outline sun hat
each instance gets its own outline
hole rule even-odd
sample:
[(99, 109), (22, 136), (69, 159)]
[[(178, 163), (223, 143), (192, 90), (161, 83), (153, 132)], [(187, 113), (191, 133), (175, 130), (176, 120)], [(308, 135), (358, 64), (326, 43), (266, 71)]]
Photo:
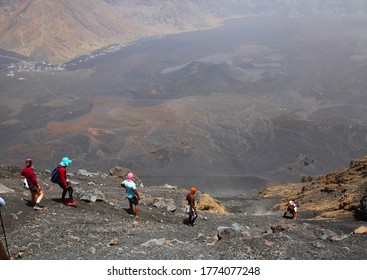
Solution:
[(289, 205), (292, 206), (294, 205), (294, 202), (293, 201), (289, 201)]
[(32, 159), (28, 158), (28, 160), (27, 158), (25, 162), (27, 163), (28, 162), (33, 163)]
[(72, 162), (72, 160), (67, 157), (64, 157), (60, 163), (61, 166), (65, 167), (71, 164)]

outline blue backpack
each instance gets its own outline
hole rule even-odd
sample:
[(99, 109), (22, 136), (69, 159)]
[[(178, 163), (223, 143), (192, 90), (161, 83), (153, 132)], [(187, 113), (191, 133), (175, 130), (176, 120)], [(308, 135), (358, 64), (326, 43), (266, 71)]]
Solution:
[(59, 165), (52, 171), (51, 176), (51, 182), (55, 183), (59, 183), (60, 181), (59, 171), (60, 165)]

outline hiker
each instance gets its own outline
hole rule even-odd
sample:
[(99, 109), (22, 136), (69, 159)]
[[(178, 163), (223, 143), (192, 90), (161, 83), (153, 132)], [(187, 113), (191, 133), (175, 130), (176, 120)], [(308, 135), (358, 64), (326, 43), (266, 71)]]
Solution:
[[(135, 214), (135, 218), (138, 219), (139, 217), (139, 204), (140, 196), (138, 191), (136, 187), (136, 183), (134, 181), (134, 174), (130, 172), (130, 173), (127, 174), (127, 179), (122, 182), (121, 186), (126, 189), (126, 197), (127, 197), (129, 201), (129, 205), (131, 214)], [(133, 206), (133, 204), (135, 207), (135, 212)]]
[(293, 216), (293, 220), (296, 220), (298, 216), (298, 207), (296, 202), (292, 200), (291, 200), (287, 203), (286, 208), (287, 206), (285, 213), (284, 211), (283, 217), (287, 217), (286, 216), (288, 212), (292, 214)]
[(186, 212), (189, 214), (189, 225), (193, 227), (194, 227), (194, 223), (198, 216), (197, 213), (195, 203), (195, 199), (194, 194), (196, 193), (196, 189), (195, 187), (191, 187), (190, 192), (187, 194), (186, 199), (188, 203)]
[(34, 172), (33, 167), (33, 161), (30, 159), (26, 159), (25, 163), (25, 167), (20, 171), (20, 175), (25, 177), (29, 187), (29, 189), (31, 193), (32, 202), (35, 210), (37, 210), (41, 209), (40, 203), (42, 200), (44, 196), (44, 194), (39, 183), (38, 184), (37, 178)]
[[(5, 249), (1, 240), (0, 241), (0, 260), (9, 260), (9, 257)], [(0, 211), (1, 227), (3, 228), (4, 238), (6, 238), (5, 236), (5, 232), (3, 222), (2, 223), (1, 209)], [(0, 207), (4, 207), (5, 205), (5, 201), (0, 196)]]
[[(63, 203), (69, 206), (76, 206), (77, 204), (75, 200), (74, 202), (73, 195), (73, 189), (67, 180), (67, 176), (66, 167), (70, 165), (72, 162), (72, 160), (65, 156), (57, 167), (58, 169), (59, 180), (58, 184), (63, 190), (61, 199)], [(69, 200), (65, 199), (66, 194), (67, 192), (69, 196)]]

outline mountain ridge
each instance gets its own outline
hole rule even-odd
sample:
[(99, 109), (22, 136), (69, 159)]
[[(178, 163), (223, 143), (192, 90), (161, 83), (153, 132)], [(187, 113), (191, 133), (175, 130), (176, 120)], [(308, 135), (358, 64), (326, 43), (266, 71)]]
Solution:
[(218, 26), (226, 19), (246, 16), (259, 16), (264, 17), (275, 16), (298, 17), (306, 16), (367, 18), (367, 4), (361, 0), (348, 1), (348, 5), (339, 1), (332, 0), (324, 1), (316, 0), (305, 3), (294, 3), (294, 1), (285, 1), (281, 3), (266, 1), (260, 4), (252, 0), (240, 2), (234, 0), (226, 1), (164, 1), (154, 2), (142, 0), (137, 1), (125, 0), (121, 1), (93, 0), (87, 2), (66, 0), (55, 0), (46, 2), (39, 0), (25, 0), (9, 1), (1, 0), (0, 5), (0, 47), (20, 54), (34, 57), (35, 59), (56, 64), (64, 62), (85, 53), (113, 44), (123, 44), (130, 43), (139, 39), (154, 36), (211, 28)]

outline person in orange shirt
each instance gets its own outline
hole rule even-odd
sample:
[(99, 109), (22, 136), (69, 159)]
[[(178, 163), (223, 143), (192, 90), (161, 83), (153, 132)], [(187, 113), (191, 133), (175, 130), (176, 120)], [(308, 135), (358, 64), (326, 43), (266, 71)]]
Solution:
[(194, 227), (195, 220), (196, 220), (198, 216), (197, 213), (195, 202), (195, 198), (194, 195), (196, 192), (197, 191), (195, 187), (191, 187), (190, 190), (191, 191), (187, 194), (186, 199), (188, 203), (187, 208), (187, 212), (189, 215), (189, 225), (193, 227)]

